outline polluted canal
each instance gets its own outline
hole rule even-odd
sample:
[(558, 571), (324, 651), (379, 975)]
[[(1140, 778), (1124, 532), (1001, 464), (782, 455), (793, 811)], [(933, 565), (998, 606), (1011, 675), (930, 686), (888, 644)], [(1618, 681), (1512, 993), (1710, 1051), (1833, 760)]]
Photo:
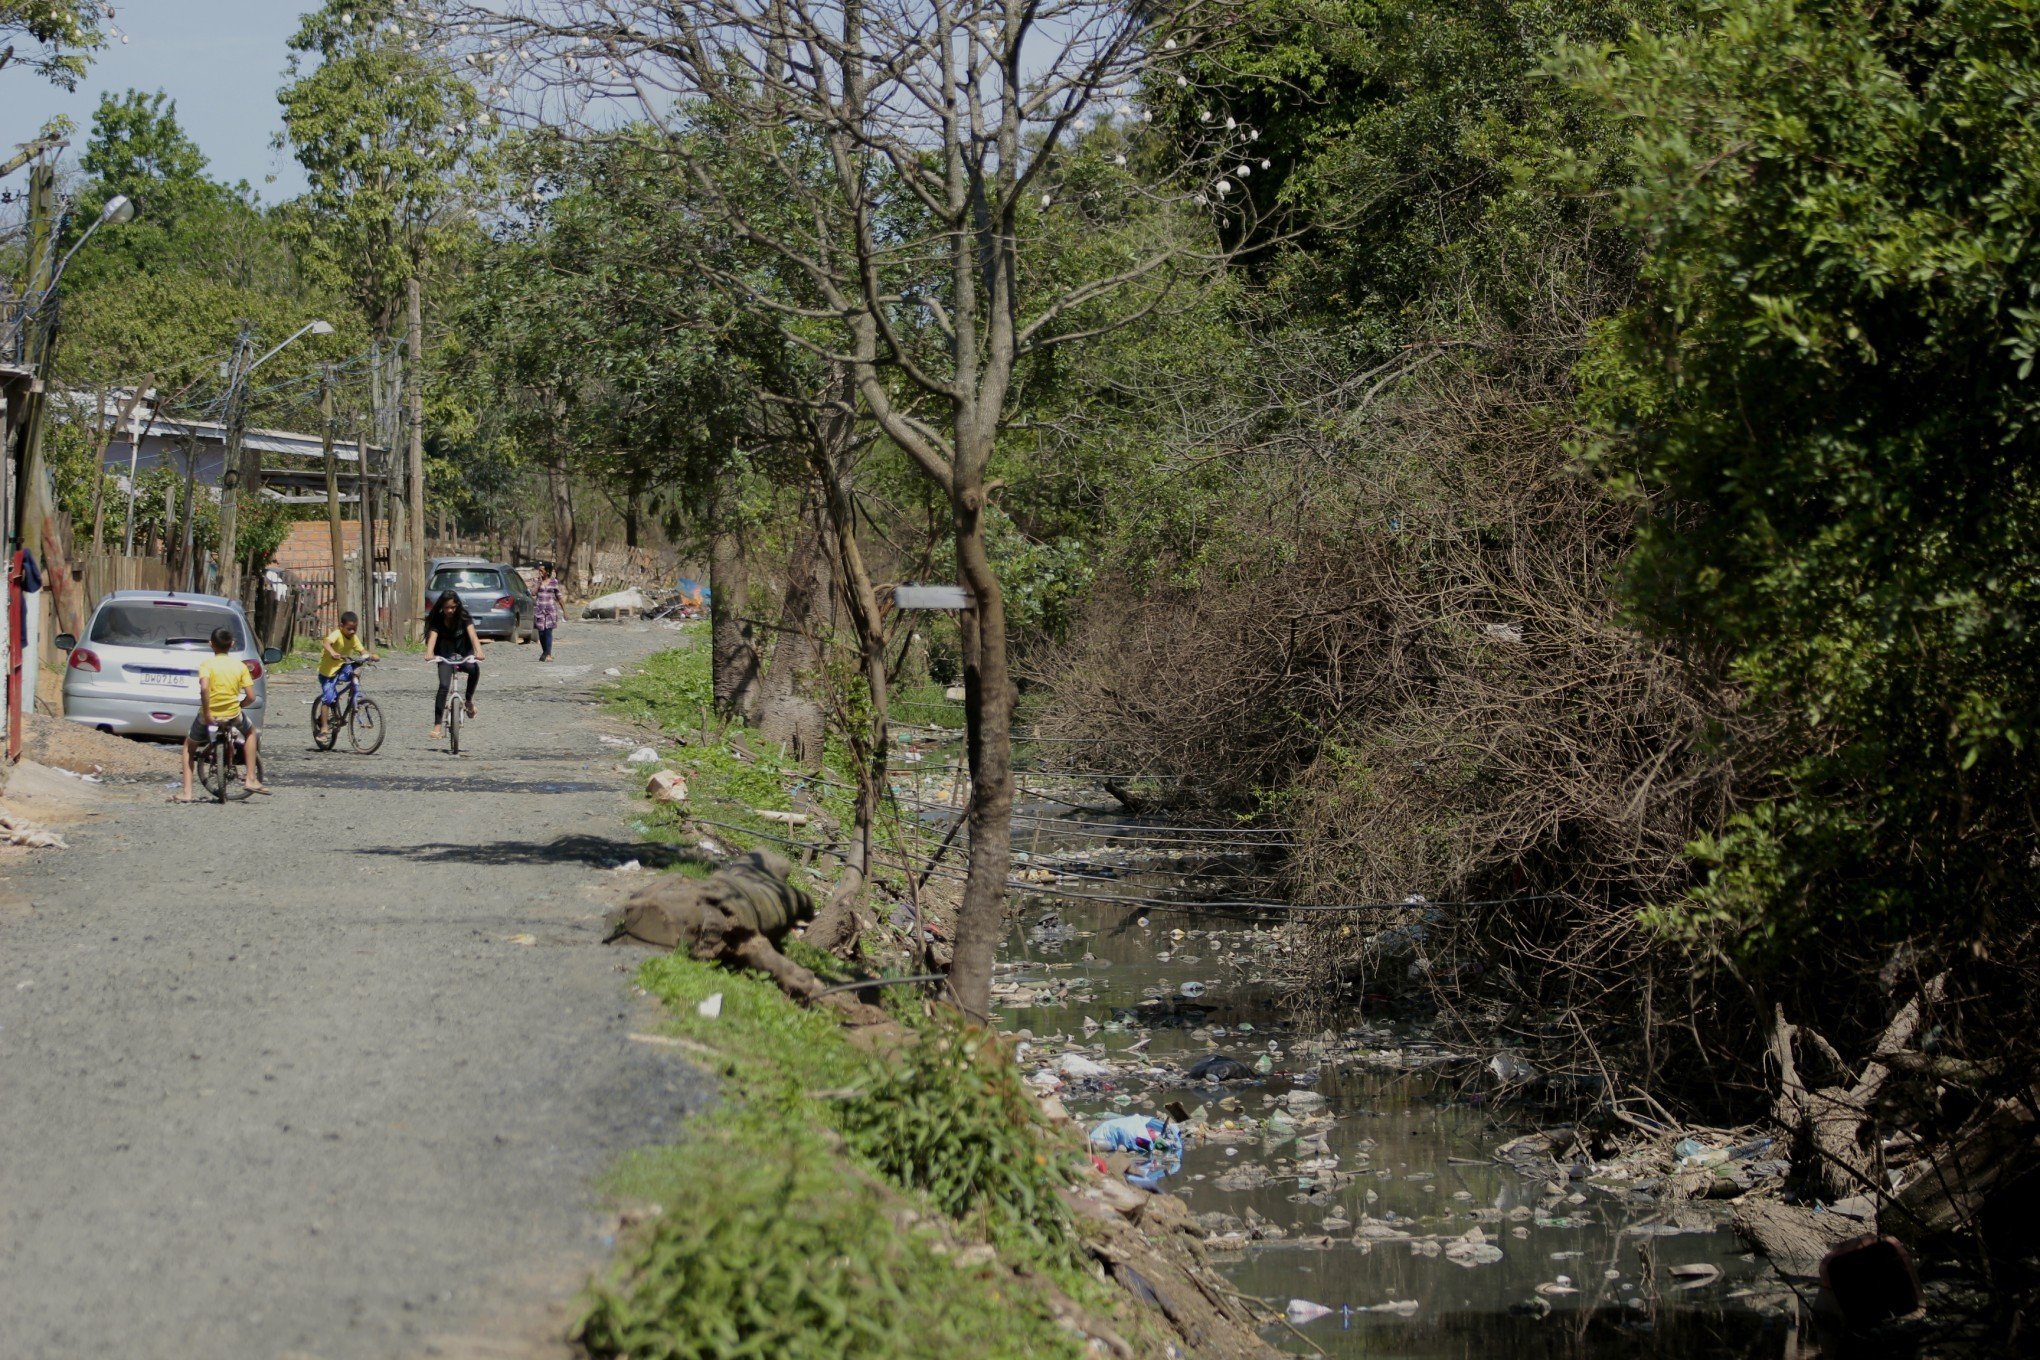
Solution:
[[(1240, 1290), (1289, 1315), (1267, 1338), (1284, 1351), (1337, 1356), (1622, 1355), (1736, 1356), (1782, 1354), (1792, 1345), (1792, 1300), (1733, 1236), (1721, 1203), (1665, 1194), (1663, 1169), (1555, 1148), (1529, 1112), (1491, 1098), (1514, 1058), (1484, 1050), (1423, 1014), (1352, 1014), (1304, 1025), (1281, 1003), (1284, 913), (1190, 905), (1250, 896), (1227, 856), (1251, 852), (1201, 841), (1195, 831), (1118, 819), (1091, 821), (1036, 804), (1018, 814), (1016, 878), (1026, 885), (1004, 944), (995, 1004), (1037, 1091), (1056, 1096), (1084, 1127), (1132, 1115), (1182, 1119), (1180, 1157), (1111, 1162), (1111, 1170), (1180, 1197), (1203, 1226), (1213, 1259)], [(1762, 1146), (1684, 1149), (1689, 1162), (1768, 1170)]]

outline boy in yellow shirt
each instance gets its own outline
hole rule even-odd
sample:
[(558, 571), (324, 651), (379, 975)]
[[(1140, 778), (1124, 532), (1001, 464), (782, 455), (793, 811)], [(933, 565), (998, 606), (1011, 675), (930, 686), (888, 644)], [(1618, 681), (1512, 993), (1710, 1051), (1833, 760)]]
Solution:
[(338, 705), (337, 677), (341, 667), (349, 661), (361, 659), (376, 660), (378, 655), (366, 650), (358, 635), (360, 617), (353, 611), (346, 611), (341, 615), (336, 629), (324, 636), (318, 672), (321, 684), (320, 700), (315, 710), (317, 733), (322, 736), (326, 733), (329, 717)]
[(237, 725), (246, 740), (245, 784), (250, 793), (267, 794), (272, 791), (257, 778), (258, 734), (241, 709), (253, 699), (253, 678), (245, 663), (227, 654), (233, 646), (234, 634), (223, 626), (214, 630), (210, 638), (213, 654), (199, 664), (200, 708), (183, 745), (183, 789), (179, 802), (193, 802), (193, 779), (195, 754), (206, 741), (208, 724)]

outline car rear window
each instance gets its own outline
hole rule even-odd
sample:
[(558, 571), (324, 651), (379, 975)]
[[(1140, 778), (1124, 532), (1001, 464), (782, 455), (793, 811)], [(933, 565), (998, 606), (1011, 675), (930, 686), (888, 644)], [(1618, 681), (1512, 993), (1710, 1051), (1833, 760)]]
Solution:
[(499, 573), (493, 569), (478, 567), (460, 567), (456, 568), (443, 568), (434, 574), (429, 588), (432, 592), (469, 590), (482, 591), (501, 589), (501, 579)]
[(225, 627), (235, 636), (235, 651), (248, 651), (247, 640), (238, 615), (219, 609), (170, 602), (138, 601), (105, 604), (95, 617), (89, 640), (102, 645), (165, 648), (176, 647), (209, 648), (210, 635), (216, 628)]

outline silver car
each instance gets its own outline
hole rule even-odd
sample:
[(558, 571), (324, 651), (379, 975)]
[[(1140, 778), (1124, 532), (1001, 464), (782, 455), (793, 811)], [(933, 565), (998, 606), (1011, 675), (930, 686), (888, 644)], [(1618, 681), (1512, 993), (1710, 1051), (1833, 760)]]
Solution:
[(442, 592), (453, 590), (473, 617), (479, 636), (525, 640), (534, 635), (535, 601), (520, 574), (508, 565), (473, 559), (437, 559), (432, 562), (423, 604), (427, 615)]
[(258, 728), (263, 722), (266, 696), (265, 668), (281, 659), (278, 649), (254, 650), (252, 632), (240, 603), (220, 596), (119, 590), (100, 601), (82, 642), (68, 634), (58, 634), (54, 643), (69, 654), (63, 686), (65, 717), (113, 734), (184, 739), (199, 711), (198, 663), (211, 653), (210, 635), (223, 626), (235, 636), (233, 654), (247, 665), (254, 680), (254, 699), (244, 712)]

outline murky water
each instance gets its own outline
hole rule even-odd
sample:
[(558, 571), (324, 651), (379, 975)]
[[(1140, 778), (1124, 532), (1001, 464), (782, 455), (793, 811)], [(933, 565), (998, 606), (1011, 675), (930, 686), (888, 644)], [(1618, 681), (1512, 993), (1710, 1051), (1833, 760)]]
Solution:
[[(1730, 1232), (1720, 1206), (1691, 1202), (1670, 1210), (1652, 1193), (1583, 1166), (1524, 1170), (1497, 1161), (1494, 1149), (1529, 1126), (1487, 1106), (1486, 1054), (1458, 1048), (1421, 1024), (1354, 1015), (1328, 1028), (1299, 1033), (1257, 967), (1277, 938), (1239, 916), (1033, 896), (1016, 913), (1002, 955), (1003, 1024), (1032, 1036), (1028, 1070), (1054, 1070), (1069, 1051), (1113, 1069), (1109, 1077), (1070, 1078), (1057, 1094), (1082, 1123), (1128, 1113), (1158, 1113), (1173, 1099), (1210, 1126), (1164, 1182), (1216, 1236), (1215, 1259), (1240, 1289), (1282, 1308), (1299, 1299), (1331, 1311), (1269, 1335), (1277, 1346), (1301, 1354), (1431, 1357), (1671, 1355), (1700, 1357), (1786, 1354), (1793, 1345), (1790, 1317)], [(1117, 866), (1109, 878), (1058, 878), (1056, 891), (1156, 897), (1223, 885), (1225, 897), (1242, 896), (1238, 882), (1214, 885), (1184, 873), (1180, 858), (1160, 877)], [(1222, 1085), (1189, 1081), (1184, 1070), (1213, 1053), (1245, 1063), (1251, 1078)], [(1015, 837), (1038, 856), (1054, 852), (1054, 834)], [(1096, 851), (1099, 839), (1067, 841)]]

